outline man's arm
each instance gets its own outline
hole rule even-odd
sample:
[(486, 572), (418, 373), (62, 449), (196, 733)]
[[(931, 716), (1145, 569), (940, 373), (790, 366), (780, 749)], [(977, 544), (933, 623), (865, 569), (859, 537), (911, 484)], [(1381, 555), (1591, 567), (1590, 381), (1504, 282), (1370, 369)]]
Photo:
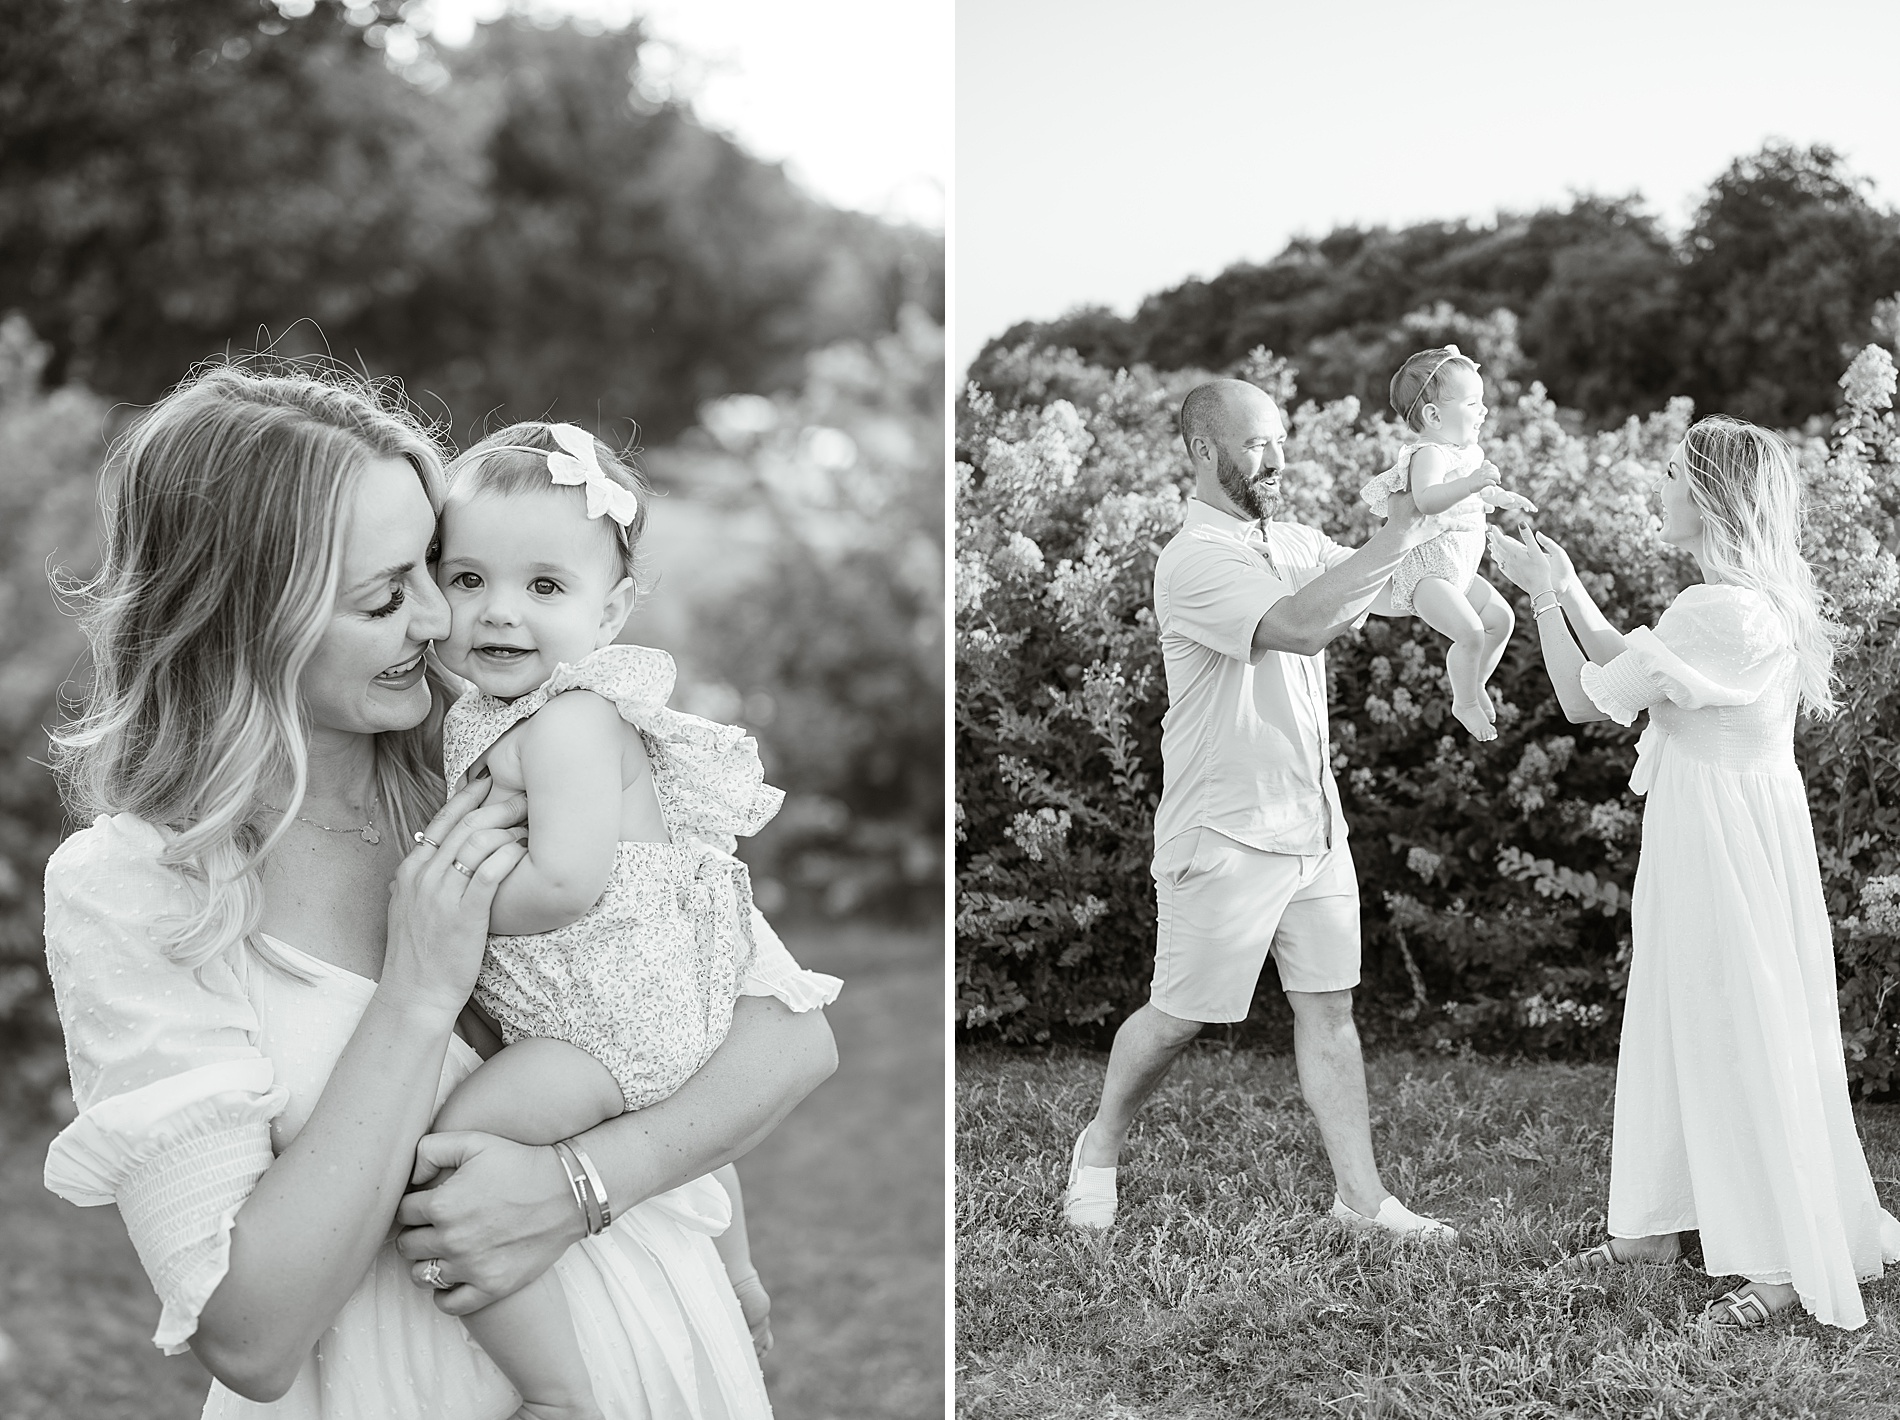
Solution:
[(1373, 605), (1407, 551), (1439, 532), (1433, 520), (1420, 516), (1409, 494), (1393, 494), (1388, 501), (1388, 520), (1359, 549), (1293, 594), (1276, 601), (1261, 617), (1252, 635), (1253, 660), (1257, 661), (1271, 650), (1303, 655), (1314, 655)]

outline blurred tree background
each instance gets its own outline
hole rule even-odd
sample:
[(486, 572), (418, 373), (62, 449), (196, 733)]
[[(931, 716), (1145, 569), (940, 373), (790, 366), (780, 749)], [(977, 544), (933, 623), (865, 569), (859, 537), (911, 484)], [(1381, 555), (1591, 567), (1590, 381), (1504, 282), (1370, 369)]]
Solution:
[(1671, 237), (1638, 198), (1577, 197), (1567, 209), (1501, 216), (1493, 225), (1454, 220), (1390, 229), (1339, 228), (1320, 238), (1300, 238), (1265, 264), (1242, 264), (1149, 297), (1131, 318), (1087, 308), (1052, 322), (1019, 324), (985, 345), (969, 377), (988, 388), (994, 363), (1022, 345), (1065, 347), (1108, 369), (1140, 363), (1159, 370), (1226, 368), (1263, 345), (1299, 366), (1301, 392), (1322, 402), (1356, 395), (1367, 410), (1384, 409), (1390, 372), (1419, 344), (1406, 316), (1437, 307), (1509, 323), (1513, 339), (1493, 345), (1512, 379), (1541, 382), (1555, 402), (1600, 428), (1652, 412), (1676, 396), (1772, 427), (1799, 425), (1834, 409), (1842, 364), (1869, 341), (1891, 339), (1892, 296), (1900, 287), (1900, 220), (1829, 148), (1771, 144), (1736, 160), (1712, 183), (1685, 232)]
[(925, 923), (941, 912), (943, 235), (827, 205), (646, 80), (643, 32), (516, 14), (486, 25), (460, 50), (430, 44), (424, 10), (393, 0), (0, 0), (0, 786), (0, 1092), (33, 1108), (58, 1107), (66, 1077), (41, 964), (38, 878), (66, 826), (42, 762), (62, 683), (79, 674), (83, 645), (48, 593), (47, 563), (91, 569), (98, 467), (111, 434), (201, 360), (261, 348), (331, 357), (403, 381), (421, 411), (457, 444), (516, 417), (571, 418), (618, 444), (641, 444), (660, 490), (661, 561), (723, 563), (731, 574), (655, 603), (682, 666), (682, 700), (751, 726), (788, 801), (780, 823), (747, 847), (764, 902), (794, 920), (858, 914)]

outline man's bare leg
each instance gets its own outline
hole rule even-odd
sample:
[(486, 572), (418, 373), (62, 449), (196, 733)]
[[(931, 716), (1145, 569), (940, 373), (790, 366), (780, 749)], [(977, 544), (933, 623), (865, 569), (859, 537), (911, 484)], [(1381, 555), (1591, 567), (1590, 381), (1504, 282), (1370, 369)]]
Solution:
[(1338, 1197), (1361, 1216), (1372, 1218), (1390, 1193), (1379, 1177), (1372, 1149), (1363, 1056), (1352, 1014), (1352, 993), (1350, 989), (1330, 992), (1285, 992), (1295, 1016), (1295, 1055), (1303, 1097), (1316, 1118), (1335, 1178)]
[(1121, 1024), (1114, 1041), (1097, 1112), (1091, 1124), (1079, 1159), (1084, 1167), (1116, 1168), (1120, 1153), (1136, 1115), (1164, 1079), (1172, 1065), (1200, 1031), (1201, 1023), (1183, 1020), (1146, 1003)]

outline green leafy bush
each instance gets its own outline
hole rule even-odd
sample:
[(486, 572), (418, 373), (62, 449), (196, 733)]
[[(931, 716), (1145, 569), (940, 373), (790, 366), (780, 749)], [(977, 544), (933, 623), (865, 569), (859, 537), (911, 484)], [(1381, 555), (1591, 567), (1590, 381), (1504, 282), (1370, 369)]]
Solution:
[[(961, 402), (956, 496), (958, 1020), (965, 1030), (1017, 1042), (1099, 1032), (1146, 999), (1154, 921), (1150, 860), (1165, 689), (1150, 599), (1155, 555), (1179, 526), (1191, 478), (1175, 431), (1179, 398), (1210, 371), (1104, 370), (1071, 353), (1023, 347), (992, 354)], [(1533, 638), (1519, 630), (1493, 683), (1501, 736), (1480, 746), (1450, 720), (1441, 641), (1419, 621), (1377, 619), (1328, 648), (1335, 758), (1365, 905), (1367, 998), (1397, 1025), (1436, 1045), (1594, 1053), (1614, 1048), (1629, 949), (1629, 895), (1640, 831), (1640, 802), (1627, 790), (1635, 733), (1611, 724), (1569, 725), (1550, 691)], [(1841, 662), (1848, 710), (1833, 723), (1803, 726), (1797, 747), (1812, 797), (1830, 906), (1840, 926), (1844, 1021), (1857, 1078), (1877, 1089), (1890, 1084), (1896, 1040), (1881, 1011), (1900, 978), (1900, 839), (1894, 632), (1900, 601), (1893, 532), (1900, 507), (1900, 433), (1891, 410), (1892, 359), (1870, 346), (1849, 371), (1832, 437), (1796, 436), (1813, 504), (1808, 552), (1853, 639)], [(1692, 418), (1688, 400), (1597, 433), (1534, 386), (1519, 391), (1484, 343), (1507, 341), (1511, 326), (1465, 322), (1493, 387), (1484, 447), (1512, 486), (1540, 503), (1539, 526), (1567, 546), (1614, 624), (1652, 624), (1695, 569), (1659, 539), (1652, 495), (1660, 467)], [(1292, 409), (1286, 515), (1356, 545), (1372, 528), (1356, 490), (1396, 454), (1401, 431), (1351, 398), (1293, 406), (1294, 372), (1259, 349), (1229, 372), (1254, 380)], [(1411, 321), (1421, 332), (1465, 319), (1442, 309)]]

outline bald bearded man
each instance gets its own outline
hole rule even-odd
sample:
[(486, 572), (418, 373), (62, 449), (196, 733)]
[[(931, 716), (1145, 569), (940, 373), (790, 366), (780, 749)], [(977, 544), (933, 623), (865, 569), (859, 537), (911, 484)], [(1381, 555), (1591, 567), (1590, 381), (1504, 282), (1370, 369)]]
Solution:
[(1303, 1096), (1316, 1117), (1335, 1177), (1334, 1216), (1349, 1225), (1455, 1242), (1450, 1226), (1412, 1213), (1384, 1188), (1372, 1155), (1362, 1054), (1350, 1007), (1361, 974), (1358, 889), (1330, 760), (1323, 647), (1370, 610), (1406, 551), (1438, 531), (1405, 494), (1391, 500), (1388, 523), (1354, 551), (1303, 525), (1277, 520), (1287, 425), (1272, 398), (1246, 381), (1220, 380), (1194, 388), (1182, 405), (1181, 429), (1196, 479), (1183, 528), (1159, 555), (1154, 593), (1169, 699), (1162, 737), (1163, 791), (1156, 815), (1157, 950), (1150, 1000), (1123, 1023), (1114, 1042), (1098, 1112), (1075, 1142), (1064, 1204), (1065, 1221), (1076, 1228), (1105, 1229), (1116, 1216), (1116, 1165), (1133, 1119), (1204, 1023), (1244, 1021), (1270, 950), (1295, 1017), (1295, 1052)]

